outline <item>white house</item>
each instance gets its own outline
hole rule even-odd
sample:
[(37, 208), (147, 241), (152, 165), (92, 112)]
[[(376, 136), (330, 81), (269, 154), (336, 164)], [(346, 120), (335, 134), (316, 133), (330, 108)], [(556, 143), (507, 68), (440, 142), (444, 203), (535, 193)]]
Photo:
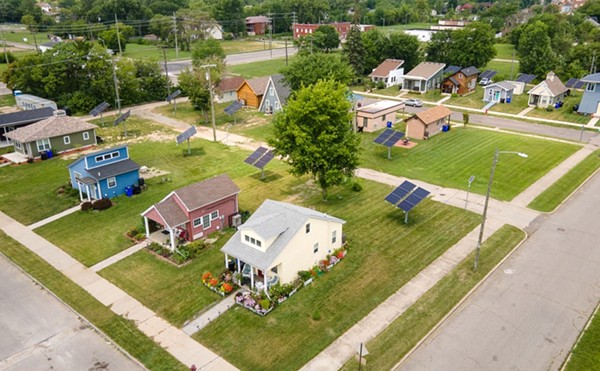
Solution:
[(318, 211), (278, 201), (266, 200), (238, 230), (220, 250), (225, 254), (225, 266), (229, 265), (230, 258), (234, 259), (239, 273), (250, 280), (251, 289), (255, 287), (266, 290), (275, 283), (287, 284), (295, 280), (299, 271), (308, 270), (342, 246), (342, 228), (345, 221)]
[(484, 92), (483, 101), (487, 102), (506, 103), (511, 103), (514, 90), (514, 86), (510, 82), (506, 81), (502, 81), (500, 82), (491, 84), (484, 87)]
[(404, 68), (401, 66), (404, 64), (404, 60), (392, 59), (386, 59), (376, 68), (372, 72), (369, 76), (375, 83), (382, 81), (384, 82), (386, 88), (392, 86), (401, 85), (403, 80), (402, 77), (404, 73)]
[(550, 71), (547, 75), (546, 79), (534, 87), (528, 92), (529, 96), (528, 104), (534, 106), (541, 107), (539, 108), (553, 107), (558, 102), (562, 101), (566, 95), (568, 91), (567, 87), (562, 82), (555, 74), (554, 72)]

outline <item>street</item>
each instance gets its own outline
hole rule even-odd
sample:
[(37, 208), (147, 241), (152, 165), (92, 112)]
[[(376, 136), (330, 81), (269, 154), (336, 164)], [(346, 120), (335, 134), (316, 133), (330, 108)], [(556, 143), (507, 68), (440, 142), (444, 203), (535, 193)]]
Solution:
[(560, 367), (589, 317), (600, 299), (600, 276), (598, 270), (600, 263), (600, 193), (600, 176), (596, 175), (554, 214), (541, 217), (529, 227), (530, 237), (502, 266), (491, 275), (477, 291), (403, 362), (395, 368), (401, 370), (553, 370)]

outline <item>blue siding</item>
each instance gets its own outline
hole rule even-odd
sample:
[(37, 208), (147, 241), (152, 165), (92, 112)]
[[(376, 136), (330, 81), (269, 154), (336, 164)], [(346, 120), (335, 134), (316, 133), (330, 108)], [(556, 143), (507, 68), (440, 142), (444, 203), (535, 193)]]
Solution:
[[(271, 112), (274, 113), (281, 110), (281, 105), (278, 100), (276, 90), (271, 80), (270, 79), (262, 99), (261, 107), (260, 111), (265, 113), (267, 109), (267, 102), (272, 108)], [(275, 102), (279, 102), (278, 108), (276, 108)], [(272, 95), (271, 93), (272, 90)]]
[(600, 84), (595, 84), (594, 83), (595, 87), (594, 91), (588, 91), (586, 86), (584, 93), (579, 106), (578, 112), (586, 114), (593, 114), (597, 111), (598, 104), (600, 101)]
[(71, 184), (74, 189), (79, 189), (79, 185), (78, 184), (75, 180), (75, 172), (79, 173), (82, 177), (88, 176), (87, 175), (87, 173), (85, 169), (85, 161), (86, 160), (82, 159), (79, 161), (70, 165), (69, 166), (69, 172)]
[(101, 192), (103, 198), (112, 198), (121, 195), (125, 193), (125, 188), (132, 185), (137, 184), (139, 178), (139, 174), (138, 169), (134, 171), (116, 176), (116, 180), (117, 182), (116, 186), (112, 188), (108, 188), (108, 179), (100, 180), (100, 184)]
[[(103, 166), (112, 163), (120, 161), (128, 158), (128, 151), (127, 147), (122, 147), (118, 148), (110, 148), (104, 151), (100, 151), (90, 155), (86, 156), (87, 160), (88, 168), (89, 169), (99, 166)], [(120, 156), (113, 158), (108, 159), (98, 162), (96, 160), (96, 158), (103, 155), (112, 153), (114, 152), (118, 152)]]

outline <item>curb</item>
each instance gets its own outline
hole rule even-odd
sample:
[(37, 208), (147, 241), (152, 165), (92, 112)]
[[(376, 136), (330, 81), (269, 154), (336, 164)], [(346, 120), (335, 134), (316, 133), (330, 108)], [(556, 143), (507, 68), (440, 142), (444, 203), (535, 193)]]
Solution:
[(584, 327), (579, 335), (570, 351), (568, 356), (564, 361), (560, 369), (560, 371), (564, 371), (570, 360), (573, 353), (573, 352), (579, 344), (581, 340), (591, 324), (596, 314), (600, 312), (600, 301), (590, 316)]

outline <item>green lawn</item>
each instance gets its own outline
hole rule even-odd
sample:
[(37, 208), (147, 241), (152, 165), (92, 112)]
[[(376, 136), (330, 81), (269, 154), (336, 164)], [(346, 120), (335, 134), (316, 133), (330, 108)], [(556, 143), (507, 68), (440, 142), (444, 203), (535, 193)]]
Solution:
[[(151, 137), (157, 140), (161, 138), (168, 139), (174, 139), (178, 134), (167, 126), (159, 124), (153, 121), (134, 116), (130, 116), (124, 123), (117, 126), (112, 125), (117, 116), (105, 116), (103, 125), (101, 117), (90, 122), (99, 126), (96, 130), (97, 135), (101, 137), (106, 145), (113, 145), (120, 142), (125, 139), (134, 140), (144, 137)], [(125, 127), (127, 131), (127, 138), (124, 137)]]
[[(277, 59), (274, 59), (263, 61), (229, 66), (227, 67), (229, 72), (241, 76), (248, 79), (258, 77), (268, 76), (279, 73), (282, 68), (286, 66), (286, 62), (285, 58), (281, 58)], [(292, 63), (294, 57), (290, 55), (289, 59), (289, 63)]]
[[(3, 35), (9, 46), (13, 42), (34, 45), (34, 38), (32, 33), (23, 29), (17, 29), (10, 31), (3, 30)], [(35, 37), (37, 40), (38, 45), (44, 43), (48, 41), (48, 33), (36, 33)], [(23, 40), (27, 38), (27, 41)]]
[[(144, 45), (132, 43), (128, 43), (123, 54), (124, 57), (149, 60), (160, 61), (164, 60), (163, 50), (157, 45)], [(167, 48), (165, 51), (167, 60), (175, 60), (177, 56), (181, 59), (191, 59), (191, 52), (187, 51), (179, 50), (179, 53), (177, 54), (174, 47), (172, 48)]]
[(482, 109), (485, 105), (487, 103), (482, 100), (484, 94), (484, 90), (482, 86), (477, 85), (475, 92), (467, 95), (450, 98), (445, 104), (454, 105), (471, 108)]
[(600, 150), (597, 150), (588, 156), (582, 161), (570, 170), (531, 202), (528, 207), (538, 211), (551, 212), (557, 207), (583, 183), (587, 179), (600, 168)]
[(513, 95), (511, 103), (498, 103), (493, 106), (489, 109), (489, 112), (500, 112), (512, 114), (517, 114), (524, 110), (524, 109), (528, 108), (528, 101), (529, 97), (526, 93), (519, 95)]
[[(366, 358), (367, 362), (365, 370), (389, 370), (411, 349), (492, 269), (521, 241), (525, 238), (525, 233), (516, 227), (505, 225), (491, 236), (482, 246), (480, 258), (481, 263), (477, 272), (472, 269), (473, 265), (474, 253), (472, 253), (466, 258), (451, 272), (427, 292), (420, 299), (398, 318), (394, 321), (378, 336), (366, 344), (369, 354)], [(355, 370), (357, 362), (353, 359), (346, 363), (343, 370)]]
[(537, 108), (529, 112), (525, 117), (532, 118), (536, 117), (569, 122), (580, 124), (586, 124), (591, 119), (590, 116), (580, 115), (573, 111), (573, 106), (581, 101), (582, 93), (572, 91), (571, 96), (565, 97), (563, 107), (550, 111), (550, 112), (545, 109)]
[(172, 356), (137, 329), (134, 323), (115, 314), (72, 281), (29, 250), (0, 231), (0, 252), (17, 264), (71, 307), (103, 332), (132, 356), (141, 362), (148, 370), (187, 370), (188, 368), (183, 365)]
[[(499, 72), (493, 79), (496, 82), (500, 81), (500, 78), (505, 78), (511, 80), (511, 62), (507, 62), (495, 61), (492, 60), (487, 64), (485, 68), (481, 69), (481, 71), (490, 70), (494, 70)], [(519, 65), (516, 59), (512, 68), (512, 74), (513, 78), (516, 78), (519, 72)]]
[(600, 347), (597, 345), (600, 344), (600, 312), (597, 312), (588, 328), (574, 349), (572, 350), (571, 357), (565, 368), (566, 371), (589, 371), (600, 370)]
[(486, 194), (488, 179), (495, 149), (499, 148), (504, 151), (518, 151), (525, 152), (529, 155), (528, 159), (510, 155), (503, 155), (495, 174), (492, 197), (502, 200), (510, 200), (581, 147), (575, 145), (510, 134), (498, 133), (472, 128), (453, 128), (450, 132), (437, 134), (427, 141), (419, 141), (417, 146), (409, 150), (402, 148), (392, 148), (392, 160), (387, 160), (387, 149), (372, 142), (378, 133), (363, 133), (362, 166), (400, 176), (421, 180), (448, 187), (466, 190), (469, 177), (474, 174), (475, 180), (470, 188), (473, 193)]
[[(224, 50), (226, 55), (233, 54), (266, 50), (269, 50), (269, 40), (260, 41), (250, 40), (225, 40), (221, 41), (221, 45)], [(274, 40), (271, 44), (272, 49), (284, 48), (286, 44)], [(291, 42), (287, 44), (289, 49), (293, 46)]]
[(15, 97), (11, 94), (7, 95), (4, 95), (0, 96), (0, 107), (12, 107), (16, 105)]
[[(512, 60), (515, 49), (514, 45), (512, 44), (499, 43), (494, 45), (496, 52), (497, 53), (495, 58), (500, 59), (507, 59)], [(515, 52), (515, 60), (518, 60), (518, 57)]]
[[(428, 200), (410, 212), (409, 224), (404, 224), (402, 211), (385, 204), (383, 198), (393, 188), (377, 183), (361, 181), (365, 188), (359, 193), (352, 191), (349, 186), (332, 189), (328, 203), (321, 201), (320, 192), (312, 186), (313, 191), (308, 194), (299, 191), (294, 198), (295, 203), (313, 207), (321, 211), (346, 220), (344, 231), (347, 235), (350, 246), (348, 257), (329, 273), (319, 278), (311, 285), (301, 290), (293, 297), (266, 317), (262, 318), (240, 307), (231, 309), (193, 336), (241, 369), (263, 370), (267, 369), (288, 370), (298, 369), (417, 274), (478, 224), (480, 217), (476, 214)], [(316, 311), (321, 315), (320, 320), (312, 320)]]
[[(403, 92), (399, 89), (399, 86), (391, 86), (391, 87), (380, 89), (373, 89), (370, 93), (389, 96), (396, 97)], [(354, 91), (356, 91), (365, 92), (366, 90), (364, 85), (360, 85), (356, 86), (351, 86), (350, 88)]]
[(423, 94), (411, 92), (408, 92), (400, 97), (403, 99), (414, 98), (429, 102), (436, 102), (441, 99), (443, 98), (443, 97), (440, 90), (438, 89), (433, 89)]

